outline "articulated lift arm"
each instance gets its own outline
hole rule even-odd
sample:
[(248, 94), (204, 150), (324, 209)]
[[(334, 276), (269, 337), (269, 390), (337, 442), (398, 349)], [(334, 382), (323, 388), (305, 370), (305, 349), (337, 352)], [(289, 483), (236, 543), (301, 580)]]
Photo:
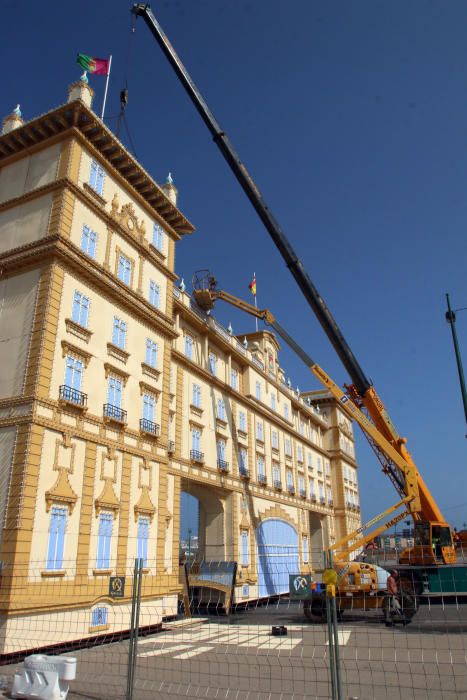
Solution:
[[(131, 8), (134, 15), (142, 17), (165, 55), (211, 134), (215, 142), (256, 211), (318, 320), (352, 379), (352, 385), (348, 390), (353, 399), (367, 411), (378, 432), (391, 446), (390, 456), (386, 451), (381, 452), (372, 435), (368, 438), (383, 463), (383, 469), (390, 477), (399, 493), (407, 492), (407, 486), (400, 488), (407, 475), (406, 470), (399, 467), (400, 462), (409, 467), (410, 474), (415, 474), (418, 487), (420, 509), (414, 512), (414, 520), (423, 521), (430, 524), (430, 532), (433, 525), (448, 528), (440, 511), (417, 469), (405, 445), (406, 439), (400, 437), (375, 389), (364, 373), (327, 306), (313, 283), (286, 236), (280, 227), (246, 168), (238, 156), (228, 138), (216, 120), (158, 22), (148, 4), (138, 3)], [(392, 458), (396, 452), (399, 458)]]

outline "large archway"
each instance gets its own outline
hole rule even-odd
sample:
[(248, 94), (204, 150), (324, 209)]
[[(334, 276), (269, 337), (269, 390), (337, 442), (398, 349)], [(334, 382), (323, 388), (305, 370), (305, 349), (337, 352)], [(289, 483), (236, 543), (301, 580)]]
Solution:
[(300, 572), (298, 536), (296, 530), (286, 521), (279, 519), (269, 519), (262, 522), (256, 529), (256, 539), (258, 570), (258, 594), (260, 598), (288, 593), (289, 589), (289, 574), (296, 574)]
[[(231, 541), (231, 527), (226, 528), (225, 524), (231, 512), (231, 494), (222, 493), (218, 490), (183, 478), (181, 485), (182, 497), (182, 504), (184, 494), (188, 494), (190, 500), (185, 499), (187, 503), (193, 504), (193, 498), (197, 503), (197, 527), (198, 547), (196, 559), (200, 561), (228, 561), (232, 554)], [(185, 522), (188, 513), (181, 513), (181, 523)], [(181, 539), (184, 534), (181, 527)], [(193, 527), (189, 528), (193, 531)]]

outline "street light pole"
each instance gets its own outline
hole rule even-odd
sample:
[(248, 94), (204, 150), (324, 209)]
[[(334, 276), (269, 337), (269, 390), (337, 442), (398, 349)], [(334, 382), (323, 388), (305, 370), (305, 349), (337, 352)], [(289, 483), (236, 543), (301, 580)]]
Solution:
[(455, 312), (451, 308), (449, 294), (446, 294), (447, 304), (448, 310), (445, 315), (446, 321), (450, 323), (454, 347), (461, 390), (465, 417), (467, 424), (467, 395), (464, 374), (462, 362), (460, 354), (456, 330), (455, 326), (456, 318)]

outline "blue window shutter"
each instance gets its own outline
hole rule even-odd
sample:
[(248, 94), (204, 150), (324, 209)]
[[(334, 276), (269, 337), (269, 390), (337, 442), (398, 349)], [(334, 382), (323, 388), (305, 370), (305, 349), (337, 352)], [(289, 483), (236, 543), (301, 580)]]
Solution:
[(138, 521), (137, 548), (137, 558), (143, 560), (144, 567), (147, 563), (147, 551), (149, 528), (149, 522), (148, 518), (144, 517), (140, 517)]
[(95, 258), (97, 235), (94, 231), (90, 232), (90, 237), (88, 249), (88, 253), (90, 257)]
[(110, 566), (110, 552), (113, 521), (113, 515), (110, 513), (101, 513), (99, 517), (98, 548), (97, 546), (97, 560), (96, 565), (98, 569), (109, 568)]
[(122, 395), (122, 384), (120, 380), (115, 377), (109, 376), (108, 399), (108, 403), (121, 409)]
[(98, 166), (96, 162), (97, 161), (92, 160), (91, 163), (90, 173), (89, 184), (93, 189), (96, 189), (97, 185), (97, 172)]
[(108, 609), (105, 607), (96, 607), (92, 612), (92, 620), (91, 625), (94, 627), (106, 625), (108, 620)]
[(248, 565), (249, 558), (248, 557), (248, 534), (246, 531), (242, 531), (242, 565)]
[(80, 322), (83, 327), (88, 328), (89, 312), (90, 303), (89, 298), (83, 295), (81, 298), (81, 320)]
[(47, 570), (62, 569), (63, 563), (64, 541), (66, 528), (67, 516), (67, 512), (65, 508), (56, 507), (52, 507), (50, 522), (48, 549), (47, 558)]
[(97, 175), (96, 190), (100, 196), (103, 192), (104, 174), (104, 173), (103, 169), (99, 166), (98, 165), (97, 171)]
[(143, 418), (153, 422), (154, 420), (155, 398), (150, 394), (143, 394)]

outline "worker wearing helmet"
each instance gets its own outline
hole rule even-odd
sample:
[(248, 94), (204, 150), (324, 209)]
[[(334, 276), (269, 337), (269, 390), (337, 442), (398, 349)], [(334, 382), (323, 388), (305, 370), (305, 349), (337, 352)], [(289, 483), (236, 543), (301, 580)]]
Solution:
[(385, 622), (386, 626), (392, 626), (393, 622), (391, 616), (394, 611), (400, 611), (401, 607), (398, 597), (399, 591), (399, 574), (397, 570), (392, 570), (387, 580), (387, 600), (384, 607), (385, 617)]

